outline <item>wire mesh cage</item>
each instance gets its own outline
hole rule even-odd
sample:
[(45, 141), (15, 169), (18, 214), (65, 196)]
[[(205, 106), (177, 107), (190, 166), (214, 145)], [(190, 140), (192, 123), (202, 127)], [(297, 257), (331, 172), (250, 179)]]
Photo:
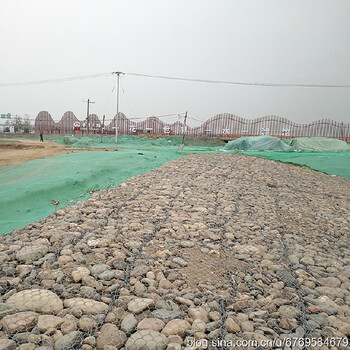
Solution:
[(331, 184), (314, 185), (324, 174), (307, 172), (265, 160), (236, 155), (198, 154), (179, 159), (144, 175), (133, 178), (116, 188), (97, 193), (87, 200), (56, 211), (53, 215), (0, 238), (1, 277), (0, 282), (0, 349), (86, 349), (125, 350), (148, 349), (209, 349), (302, 348), (316, 339), (313, 348), (346, 348), (350, 330), (349, 251), (347, 244), (349, 232), (349, 207), (340, 204), (350, 196), (344, 189), (345, 179), (330, 178)]

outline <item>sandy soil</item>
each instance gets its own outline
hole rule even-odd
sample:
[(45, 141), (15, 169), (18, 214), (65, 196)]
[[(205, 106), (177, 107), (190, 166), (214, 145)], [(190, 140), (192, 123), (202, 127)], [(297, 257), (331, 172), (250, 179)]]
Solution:
[[(65, 145), (50, 141), (45, 141), (43, 142), (31, 140), (7, 139), (1, 139), (0, 146), (0, 166), (3, 165), (16, 163), (28, 161), (36, 159), (44, 158), (66, 153), (72, 153), (84, 151), (88, 150), (78, 150), (66, 149), (67, 145)], [(105, 149), (97, 149), (101, 151)], [(94, 148), (89, 150), (95, 150)]]

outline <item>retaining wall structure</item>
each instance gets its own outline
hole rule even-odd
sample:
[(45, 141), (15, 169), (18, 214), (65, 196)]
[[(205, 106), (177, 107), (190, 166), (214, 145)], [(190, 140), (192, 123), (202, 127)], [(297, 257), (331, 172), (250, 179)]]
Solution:
[[(127, 118), (123, 113), (119, 113), (118, 124), (119, 135), (124, 135), (153, 134), (166, 136), (167, 135), (182, 135), (184, 131), (186, 135), (197, 137), (217, 137), (225, 139), (233, 139), (241, 136), (264, 135), (270, 135), (282, 138), (307, 137), (332, 137), (341, 139), (346, 141), (350, 141), (350, 124), (336, 121), (329, 119), (322, 119), (311, 123), (303, 124), (299, 124), (278, 116), (265, 116), (261, 118), (253, 119), (245, 119), (232, 114), (225, 113), (216, 115), (212, 117), (199, 126), (195, 127), (186, 126), (186, 131), (182, 122), (177, 121), (171, 124), (165, 123), (156, 117), (150, 117), (143, 121), (135, 122)], [(71, 134), (74, 132), (97, 134), (101, 133), (102, 127), (102, 122), (96, 114), (90, 114), (88, 118), (88, 129), (87, 126), (87, 119), (78, 119), (72, 111), (65, 112), (60, 121), (56, 123), (47, 111), (40, 111), (35, 120), (35, 132), (43, 131), (44, 133)], [(104, 126), (104, 133), (111, 134), (115, 133), (116, 116), (110, 122)]]

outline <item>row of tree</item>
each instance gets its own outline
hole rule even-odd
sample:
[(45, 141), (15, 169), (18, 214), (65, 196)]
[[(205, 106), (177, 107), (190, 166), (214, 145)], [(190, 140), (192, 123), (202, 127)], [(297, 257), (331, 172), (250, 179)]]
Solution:
[(5, 126), (4, 131), (6, 132), (10, 132), (9, 127), (12, 126), (14, 127), (14, 131), (16, 132), (29, 133), (33, 130), (33, 126), (30, 121), (28, 117), (24, 117), (16, 116), (10, 120), (8, 120), (5, 122)]

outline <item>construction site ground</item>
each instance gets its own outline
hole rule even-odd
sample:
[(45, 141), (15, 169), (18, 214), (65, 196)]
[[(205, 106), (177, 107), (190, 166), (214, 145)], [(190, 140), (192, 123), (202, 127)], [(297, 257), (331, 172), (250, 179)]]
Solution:
[(350, 250), (348, 245), (350, 232), (350, 180), (295, 166), (238, 154), (194, 154), (174, 160), (148, 173), (131, 178), (119, 186), (96, 193), (89, 199), (56, 211), (48, 217), (0, 238), (1, 290), (0, 308), (1, 316), (0, 345), (13, 349), (148, 349), (185, 349), (205, 348), (254, 349), (259, 348), (298, 349), (346, 349), (350, 333)]

